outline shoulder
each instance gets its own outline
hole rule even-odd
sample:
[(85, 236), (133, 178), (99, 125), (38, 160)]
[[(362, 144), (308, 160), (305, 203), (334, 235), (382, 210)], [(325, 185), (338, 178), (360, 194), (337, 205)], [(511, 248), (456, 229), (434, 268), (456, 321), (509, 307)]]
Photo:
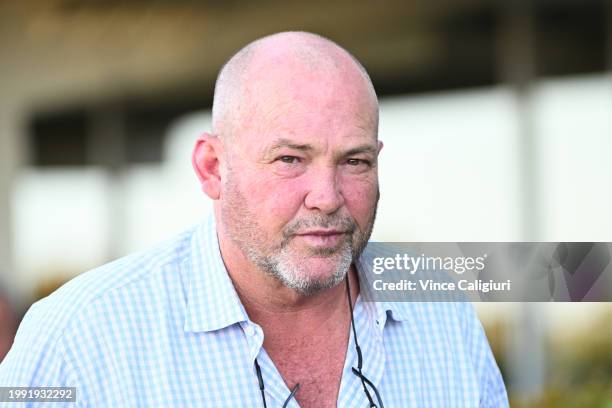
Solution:
[[(472, 304), (468, 302), (397, 302), (391, 310), (395, 325), (388, 335), (395, 337), (387, 339), (389, 345), (405, 351), (405, 355), (417, 360), (424, 367), (428, 367), (432, 373), (438, 373), (442, 366), (448, 378), (453, 376), (464, 384), (469, 392), (470, 397), (477, 401), (480, 407), (507, 407), (508, 403), (504, 382), (488, 342), (485, 332)], [(402, 356), (402, 352), (395, 352), (394, 357)], [(413, 363), (406, 361), (407, 366)]]
[(34, 304), (27, 317), (32, 318), (44, 319), (47, 324), (54, 328), (61, 330), (77, 315), (118, 292), (124, 292), (134, 288), (145, 288), (154, 286), (161, 274), (167, 274), (166, 279), (179, 278), (181, 264), (190, 254), (190, 244), (193, 228), (177, 236), (172, 239), (145, 250), (124, 257), (84, 273), (71, 280), (49, 296)]
[[(96, 333), (124, 319), (127, 310), (141, 308), (143, 298), (154, 298), (165, 291), (165, 286), (179, 290), (182, 282), (182, 264), (190, 257), (192, 236), (196, 228), (192, 228), (170, 240), (146, 250), (127, 256), (84, 273), (68, 282), (49, 296), (35, 303), (26, 314), (18, 330), (13, 346), (0, 366), (0, 385), (63, 384), (71, 378), (67, 362), (70, 358), (66, 345), (84, 332)], [(84, 353), (94, 348), (89, 344), (81, 346)]]

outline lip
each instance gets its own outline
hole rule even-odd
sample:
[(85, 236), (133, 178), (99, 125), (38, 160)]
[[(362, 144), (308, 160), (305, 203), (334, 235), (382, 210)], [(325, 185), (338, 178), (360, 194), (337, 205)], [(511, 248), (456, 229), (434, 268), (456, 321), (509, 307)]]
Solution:
[(316, 230), (305, 231), (295, 235), (296, 237), (304, 241), (309, 246), (323, 248), (332, 248), (336, 247), (344, 241), (344, 237), (347, 232), (339, 230), (316, 229)]
[(330, 236), (344, 234), (347, 232), (339, 230), (334, 230), (316, 229), (318, 230), (313, 230), (309, 231), (301, 232), (295, 235), (304, 236), (310, 235), (313, 236)]

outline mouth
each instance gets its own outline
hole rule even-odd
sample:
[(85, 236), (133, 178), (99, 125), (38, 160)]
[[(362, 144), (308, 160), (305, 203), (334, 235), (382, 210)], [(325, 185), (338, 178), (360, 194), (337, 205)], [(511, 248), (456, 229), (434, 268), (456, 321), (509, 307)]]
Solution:
[(304, 241), (309, 245), (315, 247), (334, 247), (340, 244), (345, 238), (348, 232), (346, 231), (331, 229), (317, 229), (315, 230), (305, 231), (294, 235), (298, 238)]

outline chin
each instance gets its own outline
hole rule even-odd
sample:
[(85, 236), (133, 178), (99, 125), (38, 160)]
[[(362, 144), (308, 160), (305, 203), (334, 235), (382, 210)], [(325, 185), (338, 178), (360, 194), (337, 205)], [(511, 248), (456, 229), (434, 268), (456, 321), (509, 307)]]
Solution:
[(302, 294), (313, 294), (325, 289), (333, 287), (340, 283), (344, 278), (350, 266), (350, 258), (344, 258), (340, 260), (327, 257), (321, 258), (312, 257), (290, 265), (285, 264), (277, 275), (286, 286)]

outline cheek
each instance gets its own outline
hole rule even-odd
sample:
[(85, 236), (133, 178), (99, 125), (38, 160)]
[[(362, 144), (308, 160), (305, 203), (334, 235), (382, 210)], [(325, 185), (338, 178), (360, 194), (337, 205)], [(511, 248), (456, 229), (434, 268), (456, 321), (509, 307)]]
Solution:
[(347, 209), (360, 226), (363, 227), (369, 222), (372, 215), (375, 210), (378, 192), (378, 183), (377, 178), (373, 177), (368, 179), (347, 179), (343, 180), (342, 191)]
[(245, 195), (250, 201), (249, 205), (257, 216), (261, 225), (281, 228), (288, 222), (292, 220), (302, 204), (304, 196), (303, 189), (296, 180), (281, 179), (264, 174), (252, 179), (248, 184), (244, 186)]

